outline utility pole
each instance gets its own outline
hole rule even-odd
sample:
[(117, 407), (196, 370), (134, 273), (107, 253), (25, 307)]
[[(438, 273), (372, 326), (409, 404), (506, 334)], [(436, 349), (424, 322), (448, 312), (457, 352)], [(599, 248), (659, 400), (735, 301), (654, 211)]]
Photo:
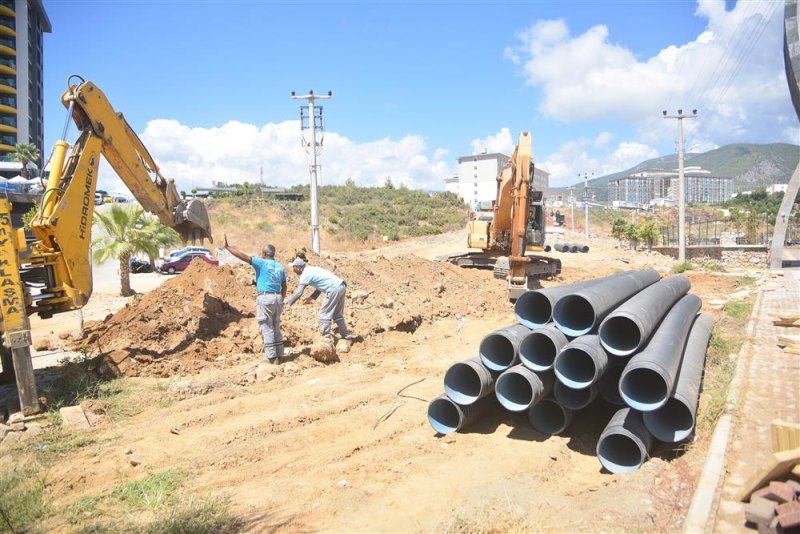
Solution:
[(688, 118), (696, 118), (697, 114), (697, 109), (692, 109), (692, 115), (684, 115), (682, 109), (678, 109), (677, 115), (667, 115), (667, 111), (663, 109), (662, 113), (665, 119), (677, 119), (679, 125), (678, 148), (678, 200), (679, 212), (678, 216), (679, 228), (678, 242), (679, 240), (678, 259), (679, 262), (686, 262), (685, 251), (685, 191), (684, 168), (684, 144), (683, 119)]
[[(301, 144), (311, 157), (310, 169), (311, 181), (310, 186), (312, 241), (312, 249), (317, 255), (320, 251), (320, 242), (317, 197), (317, 184), (318, 166), (317, 159), (320, 154), (323, 143), (324, 133), (317, 142), (317, 130), (324, 132), (323, 113), (322, 106), (315, 107), (314, 101), (318, 99), (330, 99), (333, 91), (328, 91), (327, 95), (317, 95), (311, 90), (307, 95), (297, 96), (295, 91), (291, 91), (291, 99), (308, 99), (308, 106), (307, 110), (301, 107), (300, 111), (302, 139)], [(310, 140), (306, 140), (305, 131), (310, 130)]]
[(575, 232), (574, 231), (574, 196), (573, 194), (574, 186), (569, 186), (568, 189), (570, 195), (569, 199), (571, 211), (571, 231)]
[[(585, 221), (585, 238), (588, 242), (589, 238), (589, 209), (588, 178), (588, 173), (583, 173), (584, 181), (584, 194), (583, 201), (584, 199)], [(580, 179), (580, 172), (578, 176)], [(592, 176), (595, 173), (591, 173)]]

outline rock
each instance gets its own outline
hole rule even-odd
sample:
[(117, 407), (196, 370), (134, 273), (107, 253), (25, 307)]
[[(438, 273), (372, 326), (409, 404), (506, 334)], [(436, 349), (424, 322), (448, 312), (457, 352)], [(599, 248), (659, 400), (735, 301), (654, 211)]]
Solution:
[(394, 300), (390, 298), (387, 298), (382, 305), (383, 307), (388, 308), (390, 309), (394, 307)]
[(52, 348), (51, 344), (49, 339), (44, 338), (42, 339), (38, 339), (34, 341), (33, 346), (34, 351), (44, 351), (51, 350)]
[(8, 433), (12, 432), (12, 430), (10, 426), (4, 424), (0, 424), (0, 441), (1, 443), (3, 439)]
[(255, 380), (259, 382), (264, 382), (269, 381), (275, 378), (275, 375), (273, 369), (275, 365), (268, 363), (262, 363), (256, 368), (255, 373)]
[(337, 343), (335, 349), (336, 353), (348, 353), (350, 348), (349, 342), (345, 339), (340, 339)]
[(92, 428), (83, 410), (80, 406), (70, 406), (68, 407), (62, 407), (59, 411), (62, 418), (63, 427), (69, 428), (86, 429)]
[(5, 436), (0, 444), (0, 451), (6, 450), (14, 446), (19, 442), (20, 438), (20, 433), (16, 432), (10, 432)]
[(24, 431), (25, 427), (25, 423), (20, 421), (21, 422), (15, 422), (10, 424), (9, 426), (13, 432), (20, 432)]
[(34, 438), (42, 434), (43, 430), (41, 424), (33, 422), (26, 425), (26, 429), (24, 433), (20, 437), (20, 441), (26, 441)]
[(135, 467), (142, 464), (143, 460), (141, 456), (137, 454), (132, 454), (128, 460), (131, 466)]
[(6, 422), (6, 424), (10, 425), (14, 423), (20, 422), (24, 422), (24, 417), (22, 413), (20, 412), (16, 412), (11, 414), (8, 418)]
[(58, 334), (59, 339), (64, 340), (68, 340), (72, 337), (71, 336), (69, 332), (62, 332)]
[(329, 340), (323, 340), (314, 344), (311, 349), (311, 357), (317, 361), (324, 363), (331, 363), (340, 361), (336, 352), (335, 348)]

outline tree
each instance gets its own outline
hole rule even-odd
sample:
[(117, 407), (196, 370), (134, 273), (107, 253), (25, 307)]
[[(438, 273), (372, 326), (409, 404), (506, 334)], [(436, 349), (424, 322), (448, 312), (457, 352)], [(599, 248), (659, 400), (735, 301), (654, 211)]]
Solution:
[[(95, 262), (101, 263), (112, 258), (119, 260), (121, 291), (121, 296), (130, 296), (134, 294), (130, 284), (130, 259), (134, 254), (143, 253), (153, 258), (158, 255), (156, 243), (158, 239), (164, 240), (169, 233), (174, 231), (168, 228), (160, 229), (163, 225), (145, 212), (140, 206), (112, 204), (107, 212), (95, 212), (95, 225), (100, 227), (104, 234), (93, 240), (93, 258)], [(177, 233), (174, 240), (177, 241)]]
[[(17, 143), (15, 147), (15, 151), (11, 153), (12, 160), (21, 162), (22, 167), (21, 174), (25, 179), (29, 179), (29, 172), (27, 166), (28, 163), (38, 161), (40, 157), (40, 151), (34, 144), (28, 143)], [(42, 177), (40, 172), (40, 181), (43, 188), (44, 186), (43, 177)]]
[(625, 237), (627, 228), (627, 224), (623, 218), (619, 217), (615, 217), (612, 221), (611, 226), (611, 232), (614, 237), (618, 239), (621, 247), (623, 237)]
[(630, 246), (633, 250), (637, 250), (639, 241), (639, 228), (636, 224), (631, 224), (626, 227), (625, 234), (626, 239), (628, 239)]
[(657, 226), (655, 220), (648, 220), (641, 225), (640, 225), (637, 232), (638, 238), (648, 246), (648, 250), (652, 252), (652, 247), (657, 241), (660, 234)]

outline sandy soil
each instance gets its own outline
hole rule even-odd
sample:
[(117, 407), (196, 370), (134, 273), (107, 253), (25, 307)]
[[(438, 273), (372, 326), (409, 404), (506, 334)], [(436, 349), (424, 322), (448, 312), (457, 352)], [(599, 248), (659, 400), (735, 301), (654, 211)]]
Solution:
[[(166, 407), (154, 406), (123, 422), (100, 422), (94, 430), (98, 445), (84, 448), (57, 464), (48, 475), (47, 497), (57, 507), (114, 487), (126, 479), (169, 467), (186, 469), (192, 476), (192, 491), (202, 495), (229, 494), (234, 511), (247, 519), (251, 531), (411, 531), (456, 530), (463, 527), (565, 531), (670, 531), (678, 529), (697, 480), (708, 436), (701, 435), (688, 452), (659, 448), (638, 472), (615, 476), (602, 471), (594, 452), (596, 441), (611, 412), (599, 403), (582, 412), (564, 436), (549, 437), (533, 430), (525, 419), (503, 411), (488, 416), (462, 434), (438, 436), (426, 421), (427, 402), (443, 392), (442, 377), (451, 364), (475, 356), (482, 337), (514, 322), (513, 308), (506, 298), (504, 282), (493, 279), (490, 271), (467, 270), (427, 260), (433, 256), (458, 250), (465, 241), (463, 232), (393, 244), (391, 248), (314, 257), (312, 262), (335, 270), (348, 281), (347, 320), (360, 339), (334, 364), (324, 365), (310, 357), (317, 337), (318, 304), (292, 306), (284, 315), (284, 334), (295, 361), (255, 373), (262, 352), (252, 313), (254, 294), (249, 266), (241, 265), (214, 267), (199, 263), (180, 276), (133, 275), (133, 287), (144, 295), (127, 300), (113, 296), (114, 288), (98, 289), (85, 310), (86, 336), (77, 336), (73, 318), (34, 324), (34, 336), (50, 336), (55, 344), (105, 354), (121, 372), (140, 385), (158, 380), (163, 397), (178, 401)], [(601, 276), (622, 269), (657, 268), (666, 273), (672, 262), (662, 256), (619, 249), (614, 240), (597, 238), (588, 254), (558, 254), (564, 263), (561, 277), (541, 283), (546, 286)], [(704, 308), (715, 313), (713, 302), (737, 290), (735, 277), (691, 272), (692, 291), (703, 298)], [(125, 455), (131, 450), (143, 460), (140, 466), (130, 468)], [(242, 248), (257, 250), (259, 244), (242, 239)], [(70, 340), (60, 340), (60, 332), (73, 333)], [(289, 272), (291, 291), (297, 279)]]

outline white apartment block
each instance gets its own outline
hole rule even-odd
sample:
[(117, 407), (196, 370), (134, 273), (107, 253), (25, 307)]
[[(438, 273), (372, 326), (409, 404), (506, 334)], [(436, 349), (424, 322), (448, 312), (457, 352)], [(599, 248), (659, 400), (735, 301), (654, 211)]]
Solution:
[[(485, 202), (489, 203), (496, 200), (497, 190), (497, 178), (503, 166), (510, 160), (509, 156), (499, 153), (482, 153), (458, 158), (457, 174), (445, 180), (445, 189), (457, 194), (470, 206), (474, 206), (478, 202)], [(534, 166), (533, 186), (535, 190), (539, 190), (547, 193), (549, 181), (549, 173)]]
[[(664, 171), (657, 170), (638, 173), (608, 181), (608, 201), (613, 202), (633, 202), (644, 205), (655, 199), (662, 198), (678, 201), (678, 170)], [(686, 203), (719, 203), (729, 199), (733, 192), (733, 180), (729, 177), (716, 177), (711, 175), (710, 171), (704, 170), (698, 167), (688, 167), (684, 169), (685, 186), (684, 195)]]

